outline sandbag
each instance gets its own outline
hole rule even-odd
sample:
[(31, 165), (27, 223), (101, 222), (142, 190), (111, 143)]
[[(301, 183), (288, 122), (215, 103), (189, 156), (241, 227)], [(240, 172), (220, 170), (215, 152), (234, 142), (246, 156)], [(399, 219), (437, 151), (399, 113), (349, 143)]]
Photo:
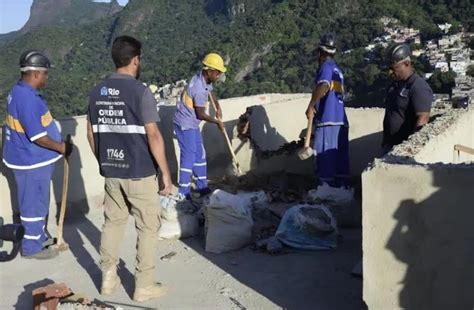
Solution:
[(308, 202), (312, 203), (323, 204), (328, 207), (334, 217), (336, 218), (339, 228), (346, 228), (361, 227), (361, 209), (360, 204), (354, 197), (354, 188), (337, 188), (331, 187), (325, 183), (316, 189), (310, 190), (308, 193)]
[(282, 243), (295, 248), (307, 250), (319, 250), (332, 249), (336, 248), (337, 244), (338, 233), (336, 221), (327, 207), (323, 205), (297, 205), (292, 207), (286, 211), (282, 219), (275, 235)]
[(221, 190), (215, 190), (209, 198), (204, 210), (205, 216), (205, 251), (215, 253), (222, 253), (238, 249), (244, 247), (252, 241), (252, 230), (253, 222), (248, 200)]
[(248, 192), (240, 191), (234, 196), (237, 196), (242, 199), (243, 199), (244, 204), (249, 207), (258, 208), (264, 207), (268, 205), (269, 201), (267, 196), (265, 192), (263, 191), (256, 191)]
[(195, 235), (199, 234), (199, 224), (197, 212), (197, 207), (188, 201), (178, 201), (170, 197), (166, 197), (160, 196), (161, 210), (161, 226), (158, 234), (160, 239), (177, 239), (195, 236)]

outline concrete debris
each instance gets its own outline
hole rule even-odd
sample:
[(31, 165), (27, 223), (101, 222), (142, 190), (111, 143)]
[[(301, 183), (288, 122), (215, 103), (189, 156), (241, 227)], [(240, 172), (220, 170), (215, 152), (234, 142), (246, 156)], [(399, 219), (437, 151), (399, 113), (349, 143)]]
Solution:
[(223, 287), (220, 291), (219, 293), (222, 295), (227, 296), (231, 295), (233, 293), (232, 289), (225, 287)]
[(169, 253), (161, 257), (160, 256), (160, 260), (171, 260), (171, 258), (175, 256), (177, 253), (173, 251)]
[(272, 238), (269, 238), (267, 243), (266, 245), (266, 249), (268, 253), (273, 254), (277, 254), (282, 252), (283, 248), (283, 244), (275, 237), (270, 237)]
[(212, 180), (211, 184), (221, 189), (231, 193), (237, 193), (240, 191), (262, 191), (266, 193), (267, 198), (269, 203), (282, 202), (287, 202), (302, 201), (306, 194), (316, 183), (315, 177), (311, 175), (301, 175), (283, 172), (279, 172), (263, 176), (258, 176), (251, 173), (241, 177), (229, 177), (227, 176), (218, 180)]
[(338, 231), (335, 219), (327, 207), (322, 205), (306, 205), (298, 205), (294, 206), (287, 211), (281, 221), (275, 236), (284, 244), (294, 248), (306, 250), (323, 250), (336, 248), (338, 240)]
[(54, 283), (46, 286), (38, 288), (33, 290), (32, 295), (33, 293), (33, 307), (35, 310), (46, 309), (50, 310), (56, 309), (59, 303), (60, 299), (70, 295), (72, 295), (72, 291), (66, 284), (62, 283)]
[(79, 303), (66, 303), (62, 304), (62, 302), (58, 307), (57, 309), (60, 310), (123, 310), (125, 309), (119, 306), (115, 307), (110, 306), (106, 306), (92, 303), (88, 305), (86, 305)]
[(249, 141), (258, 159), (266, 159), (270, 158), (274, 156), (285, 155), (289, 155), (296, 154), (298, 150), (302, 148), (304, 144), (304, 138), (305, 134), (303, 131), (300, 135), (299, 140), (289, 142), (285, 143), (275, 150), (264, 150), (252, 139), (251, 130), (250, 117), (252, 113), (252, 107), (248, 107), (245, 113), (240, 116), (238, 121), (237, 128), (237, 136), (241, 141), (245, 142)]
[(124, 310), (120, 307), (114, 307), (102, 302), (95, 300), (92, 301), (86, 297), (85, 297), (80, 294), (74, 294), (70, 288), (64, 283), (53, 283), (43, 287), (41, 287), (33, 290), (33, 309), (38, 310), (54, 310), (58, 309), (65, 310), (109, 310), (107, 309)]
[(245, 310), (248, 309), (239, 302), (239, 301), (232, 297), (229, 297), (230, 300), (241, 310)]
[(328, 183), (324, 183), (316, 189), (310, 190), (308, 193), (308, 201), (316, 203), (323, 203), (327, 202), (330, 204), (342, 205), (351, 203), (354, 199), (354, 188), (332, 187), (327, 184)]
[(432, 114), (432, 120), (418, 132), (410, 136), (408, 140), (401, 144), (394, 147), (383, 159), (386, 163), (403, 164), (416, 164), (416, 163), (413, 157), (420, 152), (427, 143), (432, 139), (438, 136), (447, 130), (453, 125), (454, 125), (459, 118), (466, 114), (463, 109), (447, 109), (442, 112), (438, 111), (434, 111)]
[(265, 251), (269, 240), (271, 238), (267, 238), (265, 239), (257, 240), (254, 244), (252, 248), (253, 250), (258, 251)]

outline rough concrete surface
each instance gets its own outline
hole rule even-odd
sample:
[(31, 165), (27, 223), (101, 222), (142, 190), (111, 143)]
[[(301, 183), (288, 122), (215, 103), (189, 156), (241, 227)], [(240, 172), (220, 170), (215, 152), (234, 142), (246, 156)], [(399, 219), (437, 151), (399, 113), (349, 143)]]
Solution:
[(474, 179), (472, 156), (453, 156), (454, 144), (460, 144), (473, 147), (473, 110), (447, 110), (442, 114), (436, 115), (433, 121), (381, 159), (377, 159), (362, 173), (363, 249), (363, 298), (370, 309), (474, 309), (474, 296), (471, 289), (474, 284), (474, 252), (472, 248), (474, 229), (472, 223), (474, 194), (472, 190)]
[[(366, 309), (361, 297), (362, 289), (361, 279), (351, 276), (351, 270), (361, 257), (361, 242), (360, 229), (342, 229), (343, 241), (336, 250), (318, 252), (289, 250), (286, 254), (273, 256), (266, 253), (256, 252), (249, 247), (225, 254), (211, 254), (204, 251), (203, 236), (182, 240), (160, 240), (157, 258), (157, 281), (161, 282), (169, 288), (169, 293), (161, 299), (140, 304), (132, 302), (136, 235), (132, 218), (130, 217), (121, 251), (121, 258), (119, 272), (123, 285), (115, 294), (102, 298), (98, 291), (100, 284), (100, 272), (97, 264), (99, 259), (98, 250), (100, 239), (100, 228), (103, 221), (103, 217), (101, 208), (92, 207), (87, 216), (76, 214), (66, 219), (65, 238), (71, 249), (48, 261), (29, 260), (18, 257), (11, 262), (1, 263), (0, 276), (0, 309), (31, 309), (33, 289), (56, 282), (65, 283), (76, 293), (111, 306), (127, 309), (287, 309)], [(173, 257), (159, 259), (171, 252), (177, 252)]]

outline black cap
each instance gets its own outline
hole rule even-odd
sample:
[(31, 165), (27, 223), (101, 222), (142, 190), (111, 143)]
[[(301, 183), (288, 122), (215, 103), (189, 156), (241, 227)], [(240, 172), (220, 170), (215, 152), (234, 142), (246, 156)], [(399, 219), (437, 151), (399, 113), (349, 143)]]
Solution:
[(51, 68), (51, 64), (48, 58), (41, 52), (37, 50), (27, 50), (20, 56), (19, 65), (20, 63), (21, 70), (22, 72), (34, 70), (47, 70)]
[(336, 40), (335, 35), (331, 33), (326, 33), (328, 34), (325, 34), (321, 37), (319, 45), (319, 50), (326, 52), (330, 54), (334, 54), (336, 51)]
[(388, 63), (391, 64), (397, 63), (406, 59), (410, 57), (411, 56), (411, 52), (410, 47), (406, 44), (402, 43), (398, 43), (389, 47), (386, 53), (386, 58)]

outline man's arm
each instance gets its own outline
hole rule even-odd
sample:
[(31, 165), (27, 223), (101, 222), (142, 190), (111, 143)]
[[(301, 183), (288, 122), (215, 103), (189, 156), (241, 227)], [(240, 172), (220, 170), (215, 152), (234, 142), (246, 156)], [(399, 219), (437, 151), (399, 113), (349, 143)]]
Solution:
[(224, 126), (223, 122), (219, 119), (210, 117), (205, 111), (205, 107), (195, 107), (196, 115), (199, 120), (202, 120), (208, 122), (213, 123), (217, 125), (221, 131), (224, 130)]
[(306, 115), (308, 119), (312, 113), (313, 115), (316, 113), (316, 109), (315, 104), (322, 98), (326, 95), (329, 90), (329, 85), (325, 82), (319, 82), (313, 89), (312, 95), (306, 111)]
[(216, 118), (220, 120), (222, 119), (222, 111), (219, 103), (217, 99), (217, 96), (212, 92), (210, 92), (210, 96), (211, 96), (213, 101), (214, 101), (216, 108)]
[(417, 112), (416, 115), (415, 132), (416, 131), (420, 130), (423, 126), (429, 122), (430, 116), (430, 112)]
[(430, 113), (433, 99), (433, 92), (429, 86), (426, 82), (424, 83), (420, 83), (415, 86), (410, 93), (410, 99), (413, 104), (416, 119), (414, 127), (416, 131), (420, 130), (423, 126), (429, 122), (430, 117)]
[(94, 141), (93, 132), (92, 126), (88, 118), (87, 123), (87, 139), (90, 147), (95, 156), (96, 156), (95, 149)]
[(46, 135), (35, 140), (33, 142), (44, 148), (46, 148), (55, 151), (64, 155), (66, 151), (65, 143), (63, 142), (57, 142), (53, 140)]
[(158, 164), (161, 171), (162, 178), (164, 187), (160, 192), (161, 195), (166, 196), (171, 192), (172, 188), (172, 184), (169, 169), (166, 158), (165, 151), (165, 146), (163, 138), (156, 122), (146, 123), (145, 128), (150, 150), (154, 158)]

